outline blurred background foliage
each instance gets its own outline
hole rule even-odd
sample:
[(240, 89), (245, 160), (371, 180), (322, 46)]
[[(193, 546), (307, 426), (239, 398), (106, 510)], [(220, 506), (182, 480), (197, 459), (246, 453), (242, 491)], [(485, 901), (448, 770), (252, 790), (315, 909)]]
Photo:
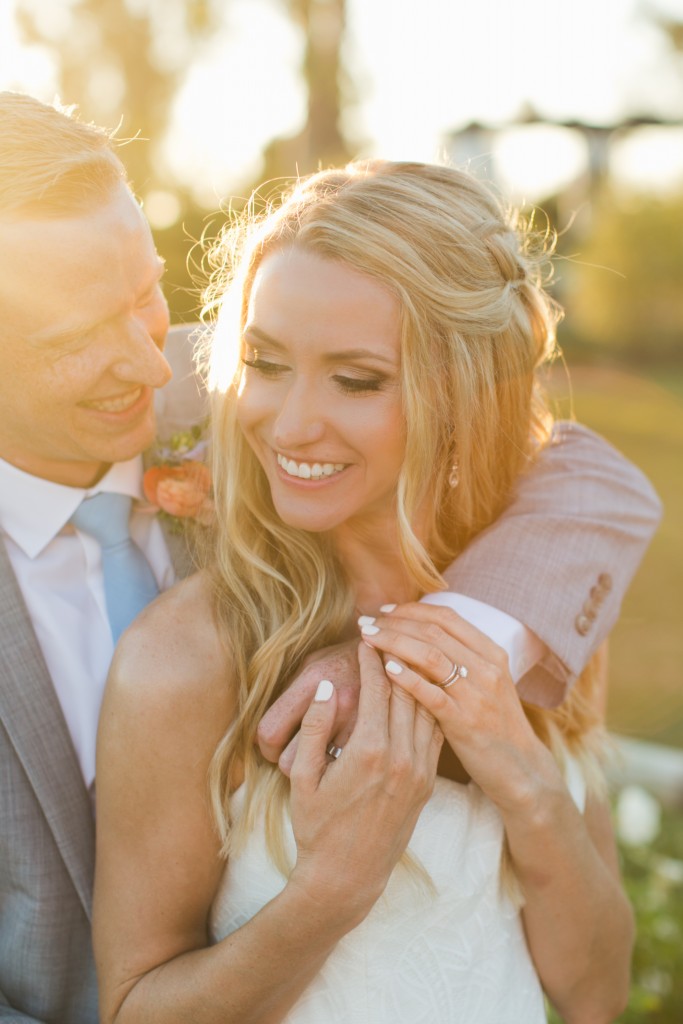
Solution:
[[(229, 5), (221, 0), (71, 0), (52, 9), (40, 0), (17, 0), (17, 19), (25, 42), (44, 46), (55, 55), (60, 99), (66, 104), (77, 103), (81, 117), (112, 128), (119, 123), (118, 138), (134, 140), (120, 150), (134, 188), (152, 224), (159, 250), (167, 261), (166, 289), (173, 321), (196, 320), (200, 299), (193, 273), (188, 276), (188, 256), (191, 245), (222, 222), (211, 216), (216, 210), (198, 204), (192, 189), (176, 180), (165, 158), (162, 143), (170, 124), (173, 100), (184, 77), (217, 30)], [(316, 170), (320, 166), (346, 162), (353, 152), (341, 129), (342, 102), (351, 94), (351, 79), (344, 67), (343, 48), (345, 0), (277, 0), (303, 37), (301, 73), (306, 86), (307, 104), (305, 121), (300, 131), (291, 137), (271, 139), (265, 146), (259, 180), (246, 184), (246, 194), (263, 181)], [(244, 198), (232, 200), (238, 208)]]
[[(683, 748), (683, 348), (683, 194), (674, 190), (624, 189), (609, 172), (609, 151), (629, 134), (659, 119), (646, 116), (637, 123), (563, 126), (584, 141), (588, 158), (582, 171), (555, 191), (533, 196), (559, 234), (556, 295), (568, 310), (559, 338), (571, 375), (557, 362), (548, 375), (548, 387), (559, 415), (573, 415), (605, 436), (646, 471), (664, 501), (665, 519), (630, 591), (612, 640), (608, 725), (618, 733)], [(84, 118), (118, 129), (120, 138), (136, 138), (120, 150), (168, 265), (166, 290), (174, 321), (196, 320), (200, 304), (197, 276), (190, 269), (201, 261), (200, 237), (216, 233), (224, 218), (218, 207), (238, 207), (256, 184), (301, 174), (363, 154), (367, 146), (352, 110), (365, 84), (358, 76), (347, 26), (348, 0), (271, 0), (298, 39), (303, 111), (298, 129), (266, 141), (252, 181), (244, 181), (240, 196), (207, 195), (175, 172), (164, 143), (180, 87), (229, 22), (234, 0), (68, 0), (50, 5), (41, 0), (16, 0), (16, 15), (23, 42), (38, 45), (54, 57), (61, 101), (78, 105)], [(667, 808), (648, 837), (635, 845), (622, 836), (622, 855), (627, 885), (637, 911), (639, 927), (631, 1002), (623, 1022), (680, 1022), (683, 1018), (683, 819), (680, 806)], [(667, 124), (683, 125), (683, 12), (674, 0), (665, 10), (642, 3), (642, 15), (660, 34), (673, 88)], [(468, 161), (495, 179), (490, 159), (492, 140), (511, 126), (472, 124), (445, 136), (442, 150), (456, 162)], [(516, 126), (543, 123), (544, 117), (522, 110)], [(231, 102), (242, 104), (251, 85), (247, 81)], [(213, 131), (230, 130), (217, 118)], [(390, 13), (386, 32), (397, 27)], [(269, 76), (268, 64), (253, 73)]]

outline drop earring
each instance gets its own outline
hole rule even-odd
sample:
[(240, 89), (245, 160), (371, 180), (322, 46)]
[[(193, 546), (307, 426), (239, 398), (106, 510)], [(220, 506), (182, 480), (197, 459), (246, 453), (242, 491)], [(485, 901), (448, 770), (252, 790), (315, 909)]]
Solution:
[(450, 488), (454, 489), (458, 486), (459, 482), (459, 464), (457, 459), (455, 459), (452, 464), (448, 479), (448, 483)]

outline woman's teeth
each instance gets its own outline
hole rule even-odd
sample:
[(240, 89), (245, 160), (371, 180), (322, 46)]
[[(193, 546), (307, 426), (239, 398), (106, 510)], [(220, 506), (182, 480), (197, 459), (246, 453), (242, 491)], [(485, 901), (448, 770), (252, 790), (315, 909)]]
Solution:
[(345, 468), (345, 464), (339, 463), (334, 464), (330, 463), (319, 463), (295, 462), (277, 453), (277, 461), (281, 468), (289, 475), (304, 479), (318, 479), (336, 474)]

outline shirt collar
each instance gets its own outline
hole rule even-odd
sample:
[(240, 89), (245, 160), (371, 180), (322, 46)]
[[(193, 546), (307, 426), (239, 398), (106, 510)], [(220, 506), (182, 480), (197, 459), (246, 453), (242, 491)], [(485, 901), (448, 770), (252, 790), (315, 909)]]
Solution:
[(143, 465), (141, 455), (125, 462), (113, 464), (103, 478), (91, 488), (85, 489), (66, 486), (31, 475), (0, 459), (0, 528), (31, 558), (35, 558), (67, 523), (83, 499), (100, 492), (112, 492), (125, 494), (138, 501), (143, 498), (142, 485)]

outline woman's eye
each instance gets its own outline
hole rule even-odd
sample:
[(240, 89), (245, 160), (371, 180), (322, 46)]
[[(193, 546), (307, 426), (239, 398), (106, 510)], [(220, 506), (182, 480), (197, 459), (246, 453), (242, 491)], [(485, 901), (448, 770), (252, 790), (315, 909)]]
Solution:
[(287, 367), (281, 364), (273, 363), (258, 357), (250, 359), (243, 357), (242, 361), (244, 365), (255, 370), (264, 376), (269, 377), (274, 377), (286, 371)]
[(335, 375), (333, 379), (337, 385), (343, 392), (353, 394), (358, 394), (370, 392), (376, 392), (381, 390), (385, 382), (382, 378), (377, 377), (367, 378), (360, 378)]

